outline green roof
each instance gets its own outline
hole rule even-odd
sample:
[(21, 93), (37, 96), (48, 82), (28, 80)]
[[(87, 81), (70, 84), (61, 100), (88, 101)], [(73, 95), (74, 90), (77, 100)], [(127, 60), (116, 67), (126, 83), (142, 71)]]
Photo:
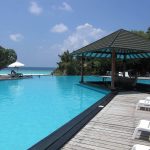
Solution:
[[(126, 58), (128, 59), (141, 58), (149, 58), (150, 56), (150, 40), (149, 40), (137, 35), (137, 34), (131, 32), (123, 29), (121, 29), (117, 31), (102, 38), (101, 39), (94, 42), (73, 52), (73, 53), (71, 54), (81, 56), (79, 55), (84, 54), (84, 56), (90, 57), (94, 57), (107, 58), (111, 57), (111, 53), (113, 49), (115, 50), (117, 54), (117, 58), (123, 59), (126, 54)], [(91, 54), (91, 53), (95, 53), (96, 54)]]

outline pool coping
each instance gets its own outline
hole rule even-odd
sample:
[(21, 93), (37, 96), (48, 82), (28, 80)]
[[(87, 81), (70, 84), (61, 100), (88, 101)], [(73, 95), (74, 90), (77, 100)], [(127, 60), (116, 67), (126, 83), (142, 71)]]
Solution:
[[(59, 149), (66, 143), (78, 132), (96, 115), (99, 112), (109, 103), (118, 92), (116, 91), (112, 92), (111, 92), (101, 99), (94, 104), (90, 107), (88, 108), (80, 114), (64, 125), (46, 137), (34, 145), (30, 148), (27, 150), (57, 150)], [(100, 106), (105, 106), (103, 107), (98, 107)]]

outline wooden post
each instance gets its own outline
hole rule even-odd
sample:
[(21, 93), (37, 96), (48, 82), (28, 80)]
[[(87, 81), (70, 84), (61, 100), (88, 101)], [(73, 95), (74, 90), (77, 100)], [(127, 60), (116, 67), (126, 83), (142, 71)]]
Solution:
[(114, 90), (115, 88), (115, 69), (116, 65), (115, 67), (116, 63), (116, 54), (114, 48), (112, 51), (112, 64), (111, 69), (112, 67), (111, 72), (112, 70), (112, 74), (111, 77), (112, 75), (111, 85), (111, 89)]
[(84, 76), (83, 78), (84, 74), (84, 64), (83, 55), (82, 53), (81, 62), (81, 79), (80, 83), (83, 83), (84, 81)]

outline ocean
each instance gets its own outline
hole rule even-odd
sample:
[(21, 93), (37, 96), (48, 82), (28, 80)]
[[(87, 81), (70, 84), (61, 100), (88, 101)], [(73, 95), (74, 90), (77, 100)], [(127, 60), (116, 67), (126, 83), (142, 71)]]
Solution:
[(25, 74), (26, 75), (30, 75), (28, 74), (33, 75), (50, 75), (55, 68), (49, 67), (19, 67), (21, 68), (16, 69), (18, 68), (7, 68), (0, 70), (0, 75), (7, 75), (11, 73), (11, 70), (15, 70), (16, 72)]

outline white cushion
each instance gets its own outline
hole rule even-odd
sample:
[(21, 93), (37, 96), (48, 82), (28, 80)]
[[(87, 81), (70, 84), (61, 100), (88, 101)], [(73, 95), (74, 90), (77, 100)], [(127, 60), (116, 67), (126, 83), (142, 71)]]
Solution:
[(150, 150), (150, 147), (148, 146), (137, 144), (133, 146), (132, 149), (133, 150)]

